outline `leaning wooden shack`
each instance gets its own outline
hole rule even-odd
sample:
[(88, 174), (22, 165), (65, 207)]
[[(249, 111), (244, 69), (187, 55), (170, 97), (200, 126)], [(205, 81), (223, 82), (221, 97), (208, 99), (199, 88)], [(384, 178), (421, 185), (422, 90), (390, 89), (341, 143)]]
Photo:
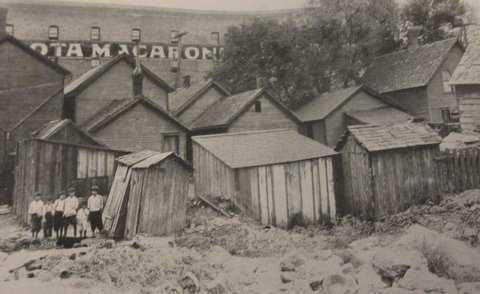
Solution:
[(237, 133), (193, 137), (193, 161), (195, 168), (195, 185), (197, 195), (218, 197), (222, 196), (233, 200), (234, 204), (249, 215), (265, 224), (272, 224), (283, 228), (287, 228), (294, 224), (307, 223), (329, 222), (335, 220), (336, 210), (333, 171), (332, 163), (335, 152), (331, 149), (292, 130), (283, 130), (256, 131)]
[(348, 132), (338, 147), (342, 152), (342, 158), (344, 174), (344, 199), (342, 199), (342, 210), (365, 219), (377, 219), (384, 216), (401, 212), (410, 206), (438, 197), (435, 185), (435, 163), (434, 158), (438, 155), (441, 139), (432, 129), (425, 124), (415, 123), (392, 125), (361, 125), (348, 127)]
[(114, 237), (120, 237), (131, 238), (140, 233), (157, 236), (170, 234), (183, 229), (186, 223), (186, 208), (188, 193), (192, 175), (192, 169), (190, 164), (180, 158), (174, 152), (162, 153), (151, 151), (142, 151), (117, 158), (118, 165), (113, 184), (109, 194), (103, 214), (105, 229)]

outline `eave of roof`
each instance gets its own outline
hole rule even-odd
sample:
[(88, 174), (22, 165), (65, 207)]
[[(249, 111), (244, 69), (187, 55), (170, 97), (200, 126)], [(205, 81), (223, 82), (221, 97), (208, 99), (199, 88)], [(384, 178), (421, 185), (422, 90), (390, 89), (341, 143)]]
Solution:
[(184, 103), (175, 110), (175, 115), (180, 115), (187, 109), (211, 87), (215, 87), (226, 96), (230, 96), (231, 95), (230, 91), (229, 91), (219, 83), (215, 81), (210, 79), (211, 80), (207, 81), (203, 87), (197, 91), (192, 95), (186, 99)]

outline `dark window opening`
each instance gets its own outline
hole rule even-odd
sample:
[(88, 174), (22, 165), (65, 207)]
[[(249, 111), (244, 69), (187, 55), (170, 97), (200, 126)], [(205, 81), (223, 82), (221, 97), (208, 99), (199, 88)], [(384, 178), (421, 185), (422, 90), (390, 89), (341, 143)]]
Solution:
[(211, 39), (213, 43), (217, 45), (220, 44), (220, 33), (218, 32), (212, 32), (211, 35)]
[(55, 25), (51, 25), (53, 26), (50, 26), (48, 32), (48, 36), (50, 40), (58, 40), (59, 38), (59, 27)]
[(132, 42), (140, 42), (141, 40), (141, 30), (138, 28), (133, 28), (131, 34), (131, 38)]
[(5, 29), (7, 34), (11, 36), (14, 36), (14, 26), (11, 24), (7, 24)]
[(91, 30), (91, 36), (90, 36), (92, 41), (100, 41), (101, 39), (101, 31), (99, 27), (92, 27)]
[(189, 75), (187, 75), (183, 77), (183, 84), (184, 88), (189, 88), (191, 84), (191, 76)]
[(441, 114), (443, 122), (448, 123), (448, 122), (452, 122), (452, 118), (450, 109), (446, 108), (445, 109), (441, 109)]
[(262, 108), (261, 101), (257, 101), (255, 102), (254, 111), (260, 113), (258, 112), (262, 112)]
[(307, 123), (306, 126), (306, 133), (307, 137), (308, 137), (312, 139), (313, 139), (313, 124), (311, 123)]

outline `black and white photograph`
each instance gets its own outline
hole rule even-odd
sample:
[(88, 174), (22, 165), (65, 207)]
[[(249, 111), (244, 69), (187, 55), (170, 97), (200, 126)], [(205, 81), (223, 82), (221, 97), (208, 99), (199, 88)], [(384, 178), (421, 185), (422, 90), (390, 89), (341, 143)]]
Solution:
[(0, 294), (446, 294), (480, 294), (480, 0), (0, 0)]

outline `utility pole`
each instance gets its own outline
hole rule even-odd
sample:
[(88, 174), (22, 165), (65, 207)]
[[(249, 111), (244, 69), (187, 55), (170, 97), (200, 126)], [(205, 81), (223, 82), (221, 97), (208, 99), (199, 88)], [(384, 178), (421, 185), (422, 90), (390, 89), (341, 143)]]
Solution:
[(188, 32), (182, 32), (177, 34), (176, 33), (175, 39), (177, 39), (177, 54), (178, 52), (177, 59), (176, 67), (175, 84), (175, 89), (177, 89), (181, 87), (181, 68), (182, 54), (183, 48), (182, 41), (182, 37), (188, 34)]

